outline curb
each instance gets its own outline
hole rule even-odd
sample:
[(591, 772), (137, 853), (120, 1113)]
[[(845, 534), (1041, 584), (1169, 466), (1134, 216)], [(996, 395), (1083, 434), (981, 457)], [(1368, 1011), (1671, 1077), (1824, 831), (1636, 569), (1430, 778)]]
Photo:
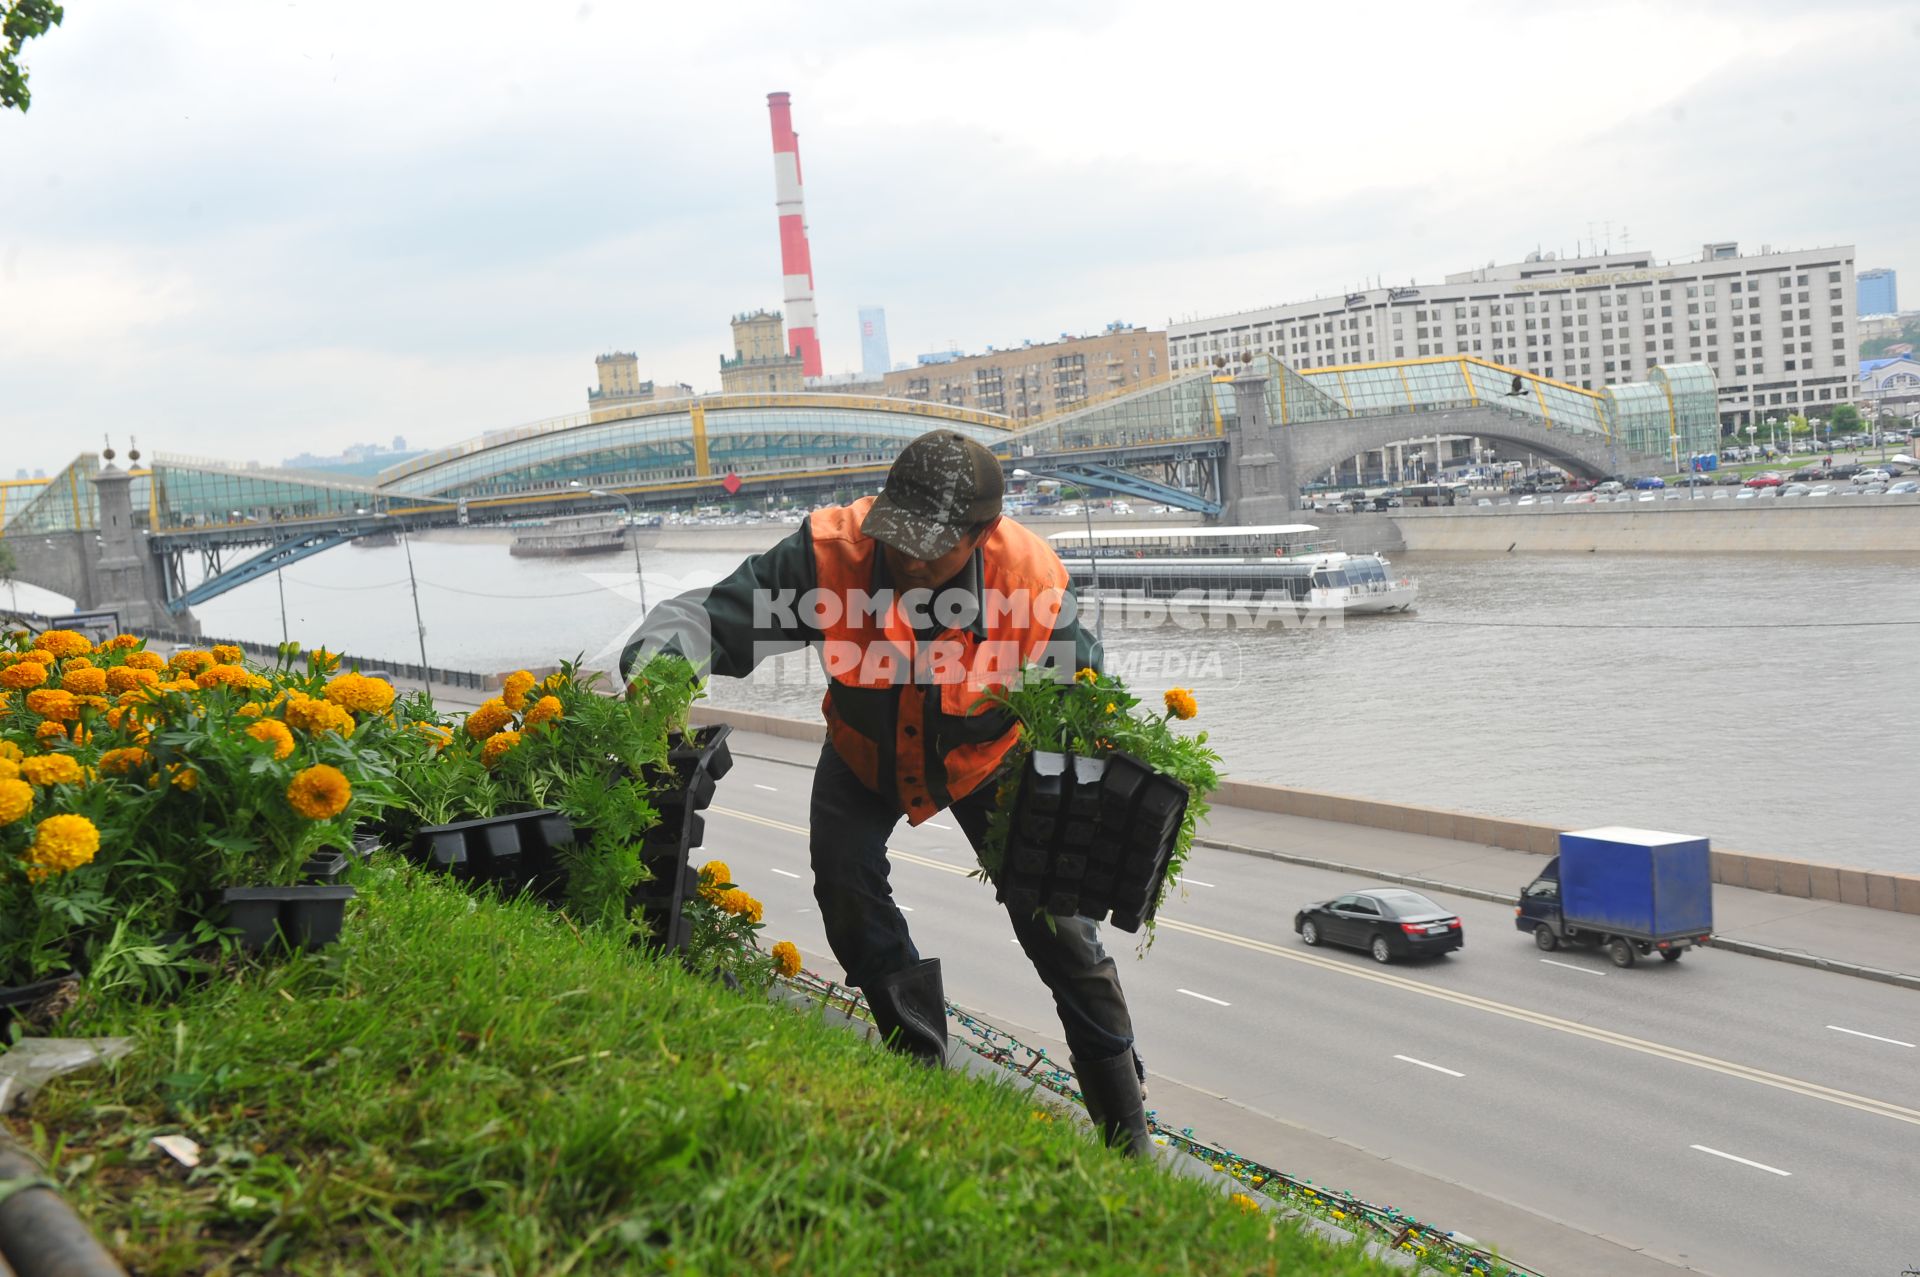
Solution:
[[(1195, 837), (1194, 845), (1286, 863), (1363, 876), (1401, 885), (1419, 887), (1503, 905), (1516, 905), (1517, 896), (1411, 875), (1386, 872), (1317, 857), (1286, 853), (1213, 839)], [(1920, 991), (1920, 975), (1860, 965), (1795, 950), (1789, 950), (1715, 934), (1709, 947), (1735, 953), (1783, 962)]]

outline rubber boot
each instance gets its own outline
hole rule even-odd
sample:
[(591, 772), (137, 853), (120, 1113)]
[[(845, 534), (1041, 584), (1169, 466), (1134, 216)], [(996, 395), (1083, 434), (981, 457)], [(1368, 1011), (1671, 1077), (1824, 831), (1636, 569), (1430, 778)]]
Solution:
[(1099, 1129), (1104, 1143), (1132, 1157), (1146, 1156), (1151, 1146), (1144, 1108), (1142, 1083), (1137, 1075), (1134, 1054), (1129, 1049), (1107, 1059), (1093, 1062), (1071, 1059), (1073, 1070), (1079, 1082), (1089, 1117)]
[(945, 1066), (948, 1036), (939, 959), (925, 959), (862, 990), (887, 1047), (936, 1068)]

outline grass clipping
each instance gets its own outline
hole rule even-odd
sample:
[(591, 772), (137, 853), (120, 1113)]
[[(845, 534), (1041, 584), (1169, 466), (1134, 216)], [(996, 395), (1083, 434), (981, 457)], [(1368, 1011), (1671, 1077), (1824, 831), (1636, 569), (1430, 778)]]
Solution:
[[(911, 1067), (811, 1015), (723, 989), (533, 905), (480, 898), (405, 866), (358, 871), (359, 911), (336, 950), (271, 968), (243, 967), (167, 1006), (84, 1000), (59, 1027), (71, 1035), (130, 1033), (139, 1047), (109, 1073), (56, 1082), (15, 1135), (35, 1147), (92, 1227), (134, 1272), (150, 1275), (240, 1272), (436, 1274), (697, 1273), (1385, 1273), (1395, 1270), (1232, 1203), (1216, 1191), (1111, 1154), (1016, 1090)], [(198, 1141), (203, 1163), (189, 1174), (152, 1148), (152, 1137), (171, 1133)]]

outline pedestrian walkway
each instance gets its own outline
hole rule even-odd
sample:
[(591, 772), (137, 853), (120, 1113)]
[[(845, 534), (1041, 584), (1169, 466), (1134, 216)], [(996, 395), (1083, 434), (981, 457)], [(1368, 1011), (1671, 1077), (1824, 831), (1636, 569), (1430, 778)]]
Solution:
[[(1215, 804), (1198, 837), (1206, 845), (1284, 860), (1323, 863), (1371, 875), (1418, 880), (1434, 892), (1453, 886), (1480, 898), (1513, 899), (1546, 863), (1543, 856), (1463, 841)], [(1785, 895), (1722, 884), (1714, 887), (1716, 942), (1723, 948), (1840, 969), (1859, 967), (1920, 991), (1920, 915)], [(818, 724), (762, 718), (696, 707), (696, 719), (736, 722), (735, 753), (810, 768), (819, 756), (823, 730)], [(744, 730), (742, 719), (770, 730)]]

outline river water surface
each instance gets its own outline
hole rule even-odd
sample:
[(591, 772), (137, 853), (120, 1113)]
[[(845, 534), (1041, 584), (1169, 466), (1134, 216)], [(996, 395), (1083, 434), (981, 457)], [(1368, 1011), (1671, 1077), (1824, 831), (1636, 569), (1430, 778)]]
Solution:
[[(1851, 556), (1531, 556), (1402, 558), (1395, 565), (1420, 583), (1419, 609), (1406, 617), (1358, 618), (1336, 628), (1109, 628), (1110, 661), (1145, 696), (1188, 685), (1233, 777), (1568, 826), (1628, 824), (1710, 836), (1721, 847), (1920, 873), (1920, 810), (1911, 803), (1920, 730), (1920, 562)], [(415, 541), (412, 551), (432, 664), (492, 672), (579, 654), (608, 666), (637, 611), (633, 575), (623, 559), (514, 560), (503, 545)], [(347, 546), (296, 565), (284, 574), (289, 631), (304, 642), (396, 660), (418, 660), (404, 550)], [(715, 681), (715, 703), (806, 717), (817, 713), (822, 681), (804, 654), (770, 664), (751, 682)], [(209, 635), (278, 641), (280, 598), (271, 579), (235, 590), (196, 610)], [(647, 552), (649, 599), (729, 571), (740, 552)]]

